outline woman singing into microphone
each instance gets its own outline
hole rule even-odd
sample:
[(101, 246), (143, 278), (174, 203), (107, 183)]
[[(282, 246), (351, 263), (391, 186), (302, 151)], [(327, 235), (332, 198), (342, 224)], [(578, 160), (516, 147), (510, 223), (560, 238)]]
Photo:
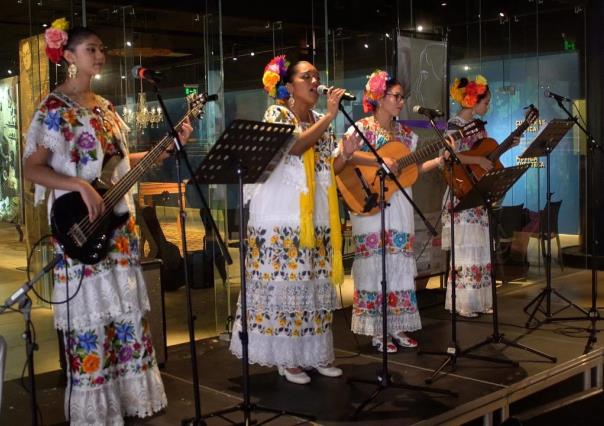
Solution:
[[(247, 232), (246, 266), (249, 345), (249, 362), (278, 367), (280, 374), (292, 383), (305, 384), (312, 380), (302, 368), (313, 367), (323, 376), (336, 377), (342, 375), (342, 370), (331, 365), (334, 359), (332, 331), (332, 312), (338, 307), (334, 285), (340, 285), (343, 279), (340, 220), (334, 173), (341, 169), (358, 144), (356, 138), (348, 138), (338, 150), (329, 130), (331, 122), (335, 119), (344, 90), (332, 88), (327, 92), (327, 112), (323, 116), (312, 109), (318, 100), (319, 72), (310, 62), (300, 61), (289, 65), (284, 56), (278, 56), (267, 65), (263, 77), (263, 85), (268, 94), (277, 101), (265, 111), (264, 118), (266, 122), (294, 125), (297, 138), (288, 155), (284, 158), (265, 183), (255, 186), (251, 194)], [(242, 348), (239, 333), (241, 329), (241, 305), (238, 306), (230, 350), (241, 358)]]

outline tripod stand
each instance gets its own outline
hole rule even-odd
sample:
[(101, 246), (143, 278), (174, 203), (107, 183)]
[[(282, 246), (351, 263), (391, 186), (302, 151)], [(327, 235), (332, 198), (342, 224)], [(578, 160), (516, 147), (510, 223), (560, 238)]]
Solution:
[(387, 297), (388, 291), (386, 265), (387, 235), (385, 210), (388, 206), (385, 195), (385, 181), (388, 177), (393, 181), (412, 207), (424, 221), (428, 230), (434, 235), (437, 233), (398, 181), (396, 175), (390, 171), (373, 145), (368, 141), (363, 133), (345, 110), (341, 104), (339, 108), (360, 137), (364, 140), (365, 144), (376, 159), (379, 166), (376, 173), (379, 180), (379, 197), (370, 190), (367, 185), (363, 185), (366, 195), (365, 210), (369, 212), (375, 206), (376, 201), (379, 205), (380, 219), (381, 259), (381, 278), (380, 287), (382, 298), (381, 302), (382, 320), (382, 361), (381, 368), (377, 374), (377, 382), (363, 379), (350, 379), (349, 382), (356, 383), (377, 385), (376, 389), (358, 406), (351, 418), (356, 419), (368, 404), (378, 397), (380, 393), (388, 389), (402, 389), (425, 392), (437, 393), (452, 396), (457, 395), (449, 390), (428, 387), (411, 385), (404, 383), (395, 383), (389, 371), (387, 346), (388, 334), (388, 308)]
[[(195, 180), (207, 184), (238, 184), (239, 196), (239, 223), (244, 225), (244, 198), (243, 187), (244, 183), (251, 184), (265, 181), (279, 161), (288, 151), (295, 140), (292, 136), (294, 126), (288, 125), (240, 120), (234, 120), (222, 134), (195, 173)], [(224, 415), (242, 410), (243, 418), (242, 425), (259, 425), (267, 423), (283, 415), (289, 415), (309, 419), (313, 419), (306, 415), (262, 406), (251, 403), (248, 345), (249, 339), (247, 316), (247, 290), (245, 260), (246, 229), (240, 225), (239, 252), (241, 283), (240, 303), (241, 307), (241, 329), (239, 333), (242, 349), (243, 402), (233, 407), (207, 414), (204, 418), (220, 417), (230, 422)], [(261, 422), (252, 419), (253, 411), (262, 411), (274, 414), (270, 418)]]
[[(539, 310), (545, 317), (544, 321), (552, 321), (554, 315), (572, 306), (587, 315), (587, 311), (575, 304), (556, 290), (552, 288), (551, 263), (551, 198), (552, 194), (550, 191), (550, 159), (551, 153), (562, 138), (573, 125), (572, 121), (567, 120), (553, 119), (546, 127), (535, 139), (520, 157), (525, 158), (544, 156), (546, 157), (546, 208), (547, 215), (546, 226), (546, 248), (544, 265), (546, 274), (546, 284), (542, 291), (530, 302), (523, 309), (529, 316), (524, 327), (529, 328)], [(552, 313), (551, 303), (552, 295), (557, 297), (567, 303), (564, 307), (557, 311)], [(540, 306), (545, 302), (545, 310)], [(542, 322), (538, 321), (537, 327)], [(529, 315), (531, 307), (533, 308)]]
[(22, 335), (26, 343), (26, 359), (27, 359), (30, 400), (31, 419), (32, 425), (38, 426), (37, 401), (35, 380), (34, 359), (34, 351), (38, 349), (37, 345), (33, 340), (32, 335), (31, 316), (32, 302), (28, 295), (28, 293), (36, 282), (53, 269), (56, 264), (64, 258), (60, 255), (56, 255), (54, 259), (50, 262), (37, 274), (33, 278), (22, 285), (19, 289), (6, 299), (4, 303), (0, 308), (0, 315), (15, 303), (19, 303), (19, 310), (23, 315), (26, 327)]
[[(493, 213), (493, 205), (503, 199), (507, 192), (529, 167), (529, 165), (522, 165), (491, 171), (484, 176), (467, 196), (461, 200), (454, 210), (458, 211), (483, 204), (488, 212), (489, 222), (489, 236), (491, 265), (494, 265), (496, 255), (494, 241), (495, 230), (497, 229), (496, 219)], [(546, 358), (553, 362), (556, 362), (556, 358), (545, 353), (508, 339), (499, 330), (495, 267), (491, 267), (491, 285), (493, 308), (493, 334), (485, 339), (485, 340), (462, 351), (463, 355), (470, 357), (469, 353), (483, 346), (491, 344), (502, 344), (524, 350)], [(470, 356), (476, 358), (475, 354)], [(518, 365), (515, 361), (513, 365)], [(496, 360), (499, 362), (503, 360)]]
[[(585, 316), (573, 317), (553, 318), (545, 319), (549, 321), (571, 321), (590, 320), (590, 325), (588, 328), (589, 333), (583, 353), (588, 353), (593, 347), (597, 340), (596, 334), (598, 331), (596, 328), (596, 322), (602, 319), (597, 307), (598, 281), (598, 261), (596, 249), (596, 233), (595, 222), (596, 208), (593, 195), (595, 190), (595, 156), (597, 151), (602, 151), (602, 147), (589, 132), (578, 120), (564, 105), (561, 99), (557, 99), (558, 106), (564, 110), (572, 124), (576, 124), (587, 137), (588, 149), (588, 173), (590, 177), (589, 187), (587, 192), (589, 197), (589, 203), (591, 239), (591, 305), (588, 312), (583, 309), (578, 307), (579, 310), (585, 314)], [(548, 250), (551, 254), (551, 243), (548, 239)], [(548, 210), (548, 228), (550, 218)]]

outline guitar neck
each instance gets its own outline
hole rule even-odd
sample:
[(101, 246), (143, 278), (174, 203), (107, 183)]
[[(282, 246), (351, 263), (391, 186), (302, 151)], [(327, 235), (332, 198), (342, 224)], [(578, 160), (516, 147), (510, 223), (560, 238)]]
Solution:
[[(425, 146), (406, 156), (400, 159), (397, 163), (397, 168), (401, 170), (411, 165), (423, 162), (425, 160), (434, 156), (443, 146), (443, 142), (439, 139), (435, 139), (428, 142)], [(462, 132), (459, 130), (454, 131), (448, 134), (456, 139), (458, 139), (463, 136)]]
[(511, 132), (509, 136), (500, 144), (497, 147), (492, 153), (487, 156), (488, 159), (493, 162), (497, 161), (505, 152), (511, 148), (514, 142), (514, 138), (519, 137), (524, 133), (529, 126), (529, 122), (525, 120), (518, 128)]
[[(105, 205), (107, 209), (112, 209), (139, 179), (145, 172), (151, 168), (161, 155), (174, 141), (172, 136), (166, 135), (164, 138), (145, 154), (141, 160), (127, 173), (119, 180), (117, 184), (109, 189), (103, 197)], [(174, 126), (178, 131), (185, 120), (190, 114), (190, 111)]]

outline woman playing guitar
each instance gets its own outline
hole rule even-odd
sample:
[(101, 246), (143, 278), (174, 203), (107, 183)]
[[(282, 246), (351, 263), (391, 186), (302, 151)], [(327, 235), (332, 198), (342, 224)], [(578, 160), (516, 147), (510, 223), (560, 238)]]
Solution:
[[(380, 287), (381, 255), (380, 216), (379, 211), (370, 215), (352, 214), (352, 234), (357, 248), (353, 268), (354, 286), (352, 329), (355, 333), (372, 336), (372, 344), (380, 351), (397, 352), (395, 343), (402, 347), (417, 347), (417, 342), (404, 333), (422, 328), (416, 299), (414, 278), (417, 273), (413, 251), (414, 233), (414, 218), (413, 209), (398, 189), (393, 190), (386, 213), (387, 251), (386, 265), (388, 280), (388, 332), (390, 336), (386, 348), (382, 347), (381, 291)], [(412, 152), (416, 149), (418, 137), (412, 130), (395, 121), (404, 106), (404, 93), (401, 84), (389, 76), (387, 72), (378, 70), (370, 76), (365, 88), (363, 102), (364, 112), (372, 112), (372, 116), (359, 120), (356, 124), (370, 143), (378, 150), (387, 144), (402, 144)], [(353, 153), (348, 163), (354, 165), (376, 165), (375, 157), (365, 148)], [(424, 172), (437, 167), (443, 160), (442, 155), (419, 164), (419, 171)], [(384, 160), (388, 167), (397, 175), (397, 159), (386, 156)], [(346, 135), (352, 137), (355, 131), (351, 126)], [(407, 187), (406, 192), (411, 196), (411, 190)]]
[[(454, 213), (455, 226), (456, 292), (456, 309), (459, 314), (466, 317), (476, 317), (480, 313), (492, 313), (492, 301), (490, 271), (491, 266), (489, 248), (489, 224), (486, 210), (482, 206)], [(449, 120), (449, 129), (462, 127), (479, 116), (483, 116), (488, 112), (491, 96), (486, 79), (479, 75), (471, 82), (467, 78), (455, 79), (450, 88), (451, 98), (461, 106), (461, 110)], [(484, 156), (463, 154), (468, 152), (487, 136), (486, 129), (471, 136), (456, 141), (455, 150), (462, 165), (478, 165), (487, 172), (494, 167), (493, 162)], [(445, 193), (443, 201), (447, 205), (442, 218), (442, 248), (448, 251), (450, 247), (450, 240), (449, 189)], [(451, 274), (448, 281), (445, 309), (451, 310)], [(518, 144), (519, 138), (514, 136), (510, 147)], [(455, 204), (459, 199), (455, 198)]]

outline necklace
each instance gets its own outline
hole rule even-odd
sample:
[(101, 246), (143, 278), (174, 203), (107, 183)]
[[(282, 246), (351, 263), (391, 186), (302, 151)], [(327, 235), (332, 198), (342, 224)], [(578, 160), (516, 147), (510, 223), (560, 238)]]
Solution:
[[(314, 123), (313, 116), (311, 112), (311, 110), (307, 110), (307, 121), (303, 123), (313, 124)], [(292, 113), (300, 125), (302, 125), (303, 122), (299, 115), (292, 109), (290, 108), (288, 108)]]

